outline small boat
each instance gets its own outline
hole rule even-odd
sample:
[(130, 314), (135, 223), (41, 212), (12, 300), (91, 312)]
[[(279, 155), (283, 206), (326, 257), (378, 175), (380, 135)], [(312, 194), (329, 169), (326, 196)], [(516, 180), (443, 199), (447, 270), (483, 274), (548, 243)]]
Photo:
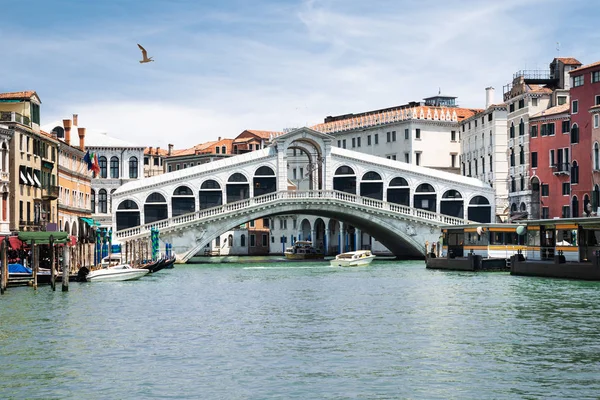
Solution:
[(127, 264), (121, 264), (114, 266), (100, 269), (89, 272), (86, 276), (86, 280), (91, 282), (96, 281), (116, 281), (135, 280), (149, 273), (149, 269), (134, 268)]
[(121, 254), (116, 253), (118, 254), (113, 254), (109, 256), (102, 258), (100, 265), (103, 268), (114, 266), (121, 264)]
[(376, 256), (372, 254), (370, 250), (359, 250), (350, 252), (342, 253), (336, 256), (336, 258), (330, 261), (331, 266), (351, 267), (358, 266), (367, 266), (374, 260)]
[(296, 241), (293, 245), (287, 248), (284, 253), (286, 259), (294, 260), (317, 259), (324, 259), (324, 253), (314, 248), (311, 241)]

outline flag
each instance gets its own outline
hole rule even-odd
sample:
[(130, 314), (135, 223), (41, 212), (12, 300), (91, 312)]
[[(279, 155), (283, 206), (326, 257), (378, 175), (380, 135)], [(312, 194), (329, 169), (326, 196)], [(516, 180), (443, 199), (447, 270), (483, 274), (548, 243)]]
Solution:
[(84, 162), (86, 162), (88, 168), (88, 172), (90, 169), (91, 171), (93, 166), (92, 161), (91, 159), (89, 149), (84, 156), (83, 159)]
[(98, 160), (98, 158), (97, 154), (93, 154), (93, 161), (92, 170), (97, 174), (101, 173), (100, 172), (100, 168)]

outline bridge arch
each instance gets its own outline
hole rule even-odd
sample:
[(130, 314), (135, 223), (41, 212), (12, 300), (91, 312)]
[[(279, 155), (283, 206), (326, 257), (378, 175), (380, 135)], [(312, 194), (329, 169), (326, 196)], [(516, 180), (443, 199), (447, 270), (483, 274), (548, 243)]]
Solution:
[[(469, 220), (483, 223), (487, 223), (491, 222), (491, 207), (490, 200), (484, 196), (480, 195), (475, 195), (470, 198), (469, 202), (468, 211), (468, 218)], [(511, 208), (511, 212), (514, 205), (514, 211), (517, 212), (517, 206), (514, 202)]]
[(464, 218), (464, 201), (461, 193), (454, 189), (448, 189), (442, 196), (440, 203), (440, 213), (451, 216), (459, 218)]
[(136, 201), (131, 199), (127, 199), (120, 202), (117, 207), (116, 212), (116, 230), (128, 229), (140, 225), (140, 208)]
[(277, 190), (277, 186), (276, 175), (274, 169), (270, 166), (264, 165), (259, 167), (255, 170), (253, 179), (253, 183), (254, 197), (258, 196), (278, 191)]
[(214, 207), (219, 206), (223, 204), (223, 190), (220, 183), (214, 179), (206, 179), (201, 183), (199, 193), (199, 209), (201, 210)]
[(148, 195), (144, 204), (144, 221), (146, 224), (158, 221), (167, 219), (169, 218), (168, 211), (168, 204), (165, 195), (159, 191), (155, 191)]
[(356, 174), (353, 168), (347, 165), (340, 165), (335, 171), (333, 179), (333, 189), (336, 190), (352, 194), (356, 194)]
[(423, 183), (419, 184), (416, 189), (413, 196), (414, 207), (417, 208), (434, 212), (436, 211), (437, 203), (437, 193), (435, 189), (431, 183)]
[(410, 206), (411, 203), (410, 188), (408, 181), (403, 177), (396, 176), (389, 181), (387, 192), (387, 200), (388, 202), (402, 205), (406, 206)]
[(189, 186), (185, 185), (179, 185), (173, 192), (171, 199), (171, 208), (173, 217), (193, 212), (195, 211), (195, 198), (193, 190)]
[(239, 172), (235, 172), (229, 176), (227, 181), (226, 188), (226, 203), (230, 203), (246, 199), (251, 197), (250, 192), (250, 181), (246, 175), (246, 174)]
[(360, 184), (360, 196), (371, 198), (379, 200), (383, 200), (383, 180), (380, 174), (374, 171), (370, 171), (363, 174)]

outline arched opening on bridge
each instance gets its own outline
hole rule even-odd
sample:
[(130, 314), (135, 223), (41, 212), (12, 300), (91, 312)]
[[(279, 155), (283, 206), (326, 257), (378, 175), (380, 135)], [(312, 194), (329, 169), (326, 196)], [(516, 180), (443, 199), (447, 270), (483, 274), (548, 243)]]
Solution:
[(325, 224), (322, 218), (317, 218), (315, 221), (314, 226), (315, 238), (313, 238), (313, 245), (317, 250), (321, 250), (325, 251)]
[(222, 205), (222, 191), (220, 186), (218, 182), (214, 180), (206, 180), (201, 184), (201, 188), (199, 192), (199, 210), (215, 207)]
[(334, 190), (340, 191), (352, 194), (356, 194), (356, 176), (354, 171), (351, 167), (347, 166), (340, 166), (335, 172), (333, 180), (333, 186)]
[(123, 200), (118, 206), (116, 212), (116, 227), (117, 231), (130, 228), (140, 226), (140, 213), (138, 205), (134, 201), (130, 200)]
[(443, 214), (459, 218), (464, 218), (464, 202), (461, 194), (456, 190), (451, 189), (445, 192), (442, 197), (440, 204), (440, 212)]
[(371, 198), (379, 200), (383, 200), (383, 182), (380, 174), (371, 171), (364, 174), (361, 181), (360, 186), (360, 196), (365, 197)]
[(259, 196), (277, 191), (276, 178), (275, 173), (272, 168), (266, 166), (262, 166), (257, 169), (254, 175), (253, 181), (254, 187), (254, 197)]
[(185, 186), (179, 186), (174, 190), (172, 198), (172, 216), (175, 217), (184, 214), (191, 213), (195, 211), (195, 198), (193, 192), (189, 187)]
[[(289, 173), (288, 178), (293, 181), (299, 190), (306, 190), (308, 186), (308, 190), (323, 190), (323, 163), (324, 159), (322, 155), (321, 145), (314, 140), (308, 137), (296, 138), (287, 148), (286, 157), (288, 161)], [(308, 185), (305, 184), (308, 177)], [(294, 177), (294, 170), (296, 175)]]
[(395, 177), (390, 181), (389, 186), (387, 192), (387, 200), (388, 202), (402, 205), (406, 206), (410, 206), (410, 188), (408, 183), (405, 178), (399, 177)]
[[(475, 196), (470, 200), (468, 210), (468, 219), (476, 222), (487, 223), (491, 222), (491, 207), (488, 199), (482, 196)], [(514, 211), (516, 211), (517, 206), (514, 203), (511, 207), (511, 212), (514, 206)]]
[(313, 239), (311, 235), (311, 225), (308, 219), (303, 219), (301, 223), (300, 224), (300, 230), (298, 234), (298, 240), (307, 240), (311, 241)]
[(334, 219), (330, 219), (328, 225), (329, 239), (329, 243), (327, 243), (327, 254), (336, 255), (340, 253), (340, 222)]
[(164, 196), (160, 193), (154, 192), (148, 196), (144, 205), (144, 223), (146, 224), (151, 223), (157, 221), (168, 219), (168, 209), (167, 202)]
[(415, 192), (414, 197), (414, 207), (417, 208), (429, 211), (436, 212), (436, 208), (437, 196), (433, 187), (433, 186), (427, 183), (423, 183), (418, 186)]
[(242, 200), (249, 198), (249, 185), (247, 179), (243, 174), (239, 173), (235, 173), (230, 176), (226, 185), (226, 202), (230, 203)]

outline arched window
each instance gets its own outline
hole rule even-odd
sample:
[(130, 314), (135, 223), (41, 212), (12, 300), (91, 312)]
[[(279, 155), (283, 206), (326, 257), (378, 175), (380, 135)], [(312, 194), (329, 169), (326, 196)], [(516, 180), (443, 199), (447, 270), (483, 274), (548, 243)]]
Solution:
[(134, 201), (130, 200), (123, 200), (118, 206), (116, 212), (116, 227), (117, 231), (128, 228), (135, 227), (140, 225), (140, 214), (138, 205)]
[(168, 218), (168, 211), (167, 202), (164, 196), (158, 192), (154, 192), (148, 196), (144, 205), (144, 223), (146, 224), (166, 219)]
[(519, 135), (522, 136), (524, 135), (525, 131), (525, 125), (523, 119), (521, 118), (519, 125)]
[(179, 186), (174, 190), (173, 195), (171, 200), (172, 204), (172, 216), (174, 217), (185, 214), (195, 212), (195, 200), (193, 192), (189, 187), (185, 186)]
[(96, 212), (96, 194), (94, 190), (91, 190), (90, 196), (91, 200), (91, 212), (94, 213)]
[(226, 146), (222, 146), (221, 148), (221, 152), (222, 154), (226, 154)]
[(572, 199), (571, 216), (574, 218), (578, 218), (579, 216), (579, 203), (578, 198), (577, 196), (573, 196)]
[(99, 192), (99, 197), (98, 204), (99, 208), (97, 212), (106, 214), (107, 212), (107, 191), (104, 189), (100, 189)]
[(138, 177), (138, 161), (137, 157), (133, 156), (129, 158), (129, 178), (132, 179), (137, 179)]
[(100, 178), (107, 178), (107, 161), (106, 157), (102, 156), (100, 158), (99, 156), (98, 162), (100, 169)]
[(342, 166), (336, 169), (338, 170), (335, 171), (335, 175), (353, 175), (355, 174), (352, 168), (348, 166)]
[(514, 138), (515, 136), (515, 129), (514, 124), (515, 123), (511, 122), (510, 131), (510, 138)]
[(240, 245), (241, 247), (245, 247), (246, 245), (246, 238), (245, 234), (242, 234), (240, 238)]
[(577, 161), (573, 161), (572, 163), (571, 170), (571, 184), (578, 184), (579, 182), (578, 165)]
[(407, 180), (401, 177), (395, 177), (390, 181), (389, 186), (387, 192), (387, 202), (409, 206), (410, 204), (410, 189)]
[(595, 142), (594, 145), (593, 152), (593, 156), (594, 170), (598, 171), (599, 169), (600, 171), (600, 157), (599, 159), (600, 153), (599, 155), (600, 150), (600, 146), (598, 142)]
[(239, 173), (235, 173), (229, 177), (228, 182), (247, 182), (247, 180), (245, 176), (243, 174)]
[(222, 203), (222, 193), (221, 188), (218, 182), (214, 180), (208, 180), (201, 183), (201, 188), (199, 192), (199, 206), (201, 210), (213, 207), (220, 206)]
[(118, 179), (119, 177), (119, 160), (116, 156), (112, 156), (110, 160), (110, 177), (114, 179)]
[(333, 180), (333, 186), (334, 190), (340, 191), (352, 194), (356, 194), (356, 178), (354, 170), (348, 166), (342, 166), (337, 168)]
[(579, 143), (579, 129), (577, 124), (576, 123), (572, 125), (571, 130), (571, 144)]

